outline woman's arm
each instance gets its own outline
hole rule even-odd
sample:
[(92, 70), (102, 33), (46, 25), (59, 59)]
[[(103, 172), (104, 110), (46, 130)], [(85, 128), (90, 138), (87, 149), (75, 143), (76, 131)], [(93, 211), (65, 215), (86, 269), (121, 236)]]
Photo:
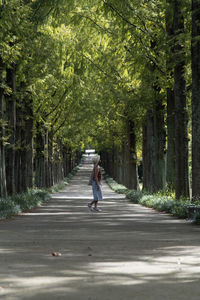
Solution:
[(95, 169), (95, 174), (94, 172), (95, 176), (94, 177), (97, 185), (97, 189), (99, 189), (99, 185), (98, 176), (99, 170), (99, 166), (96, 166)]

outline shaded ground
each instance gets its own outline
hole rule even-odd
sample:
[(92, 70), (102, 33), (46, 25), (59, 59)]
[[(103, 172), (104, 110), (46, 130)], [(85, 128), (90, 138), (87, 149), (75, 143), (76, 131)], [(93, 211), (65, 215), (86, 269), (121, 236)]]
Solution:
[[(85, 163), (67, 188), (63, 192), (53, 195), (51, 200), (47, 204), (24, 215), (0, 222), (0, 298), (5, 299), (28, 299), (107, 300), (133, 300), (145, 300), (166, 299), (170, 300), (199, 299), (200, 267), (200, 228), (164, 214), (157, 213), (153, 210), (129, 203), (123, 196), (115, 193), (104, 183), (103, 188), (105, 200), (101, 203), (102, 213), (90, 212), (87, 208), (88, 201), (92, 198), (91, 189), (87, 184), (91, 166)], [(53, 251), (61, 252), (62, 256), (54, 257), (49, 254)]]

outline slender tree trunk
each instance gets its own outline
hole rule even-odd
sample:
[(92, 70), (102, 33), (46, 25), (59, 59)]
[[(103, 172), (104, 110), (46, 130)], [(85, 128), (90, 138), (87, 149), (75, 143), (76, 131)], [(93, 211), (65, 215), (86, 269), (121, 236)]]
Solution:
[(110, 173), (107, 173), (112, 177), (114, 177), (114, 144), (112, 148), (108, 153), (108, 169)]
[(33, 104), (31, 96), (30, 95), (25, 99), (24, 103), (25, 107), (26, 117), (24, 121), (25, 127), (25, 148), (26, 152), (25, 159), (25, 164), (26, 168), (25, 171), (26, 185), (26, 189), (28, 188), (32, 188), (33, 186)]
[(143, 134), (143, 168), (144, 172), (143, 181), (143, 189), (149, 192), (153, 192), (156, 191), (154, 184), (156, 180), (156, 175), (154, 167), (155, 163), (155, 159), (154, 150), (155, 146), (154, 145), (154, 128), (153, 123), (154, 125), (154, 120), (152, 115), (152, 111), (148, 111), (147, 114), (146, 119), (146, 123), (144, 127)]
[(192, 3), (192, 200), (200, 200), (200, 39), (199, 41), (200, 33), (200, 0), (193, 0)]
[[(0, 197), (7, 197), (6, 177), (6, 173), (5, 168), (6, 170), (5, 163), (5, 149), (4, 144), (5, 128), (4, 121), (5, 123), (4, 108), (4, 99), (3, 94), (4, 92), (2, 87), (0, 87)], [(2, 60), (0, 56), (0, 84), (3, 83), (3, 75), (4, 65)]]
[(126, 186), (127, 184), (127, 178), (128, 172), (127, 168), (128, 164), (128, 152), (127, 141), (125, 137), (124, 136), (124, 140), (122, 145), (121, 156), (121, 167), (122, 171), (121, 172), (122, 180), (123, 181), (119, 182)]
[(174, 53), (174, 46), (172, 41), (174, 37), (173, 18), (173, 0), (166, 0), (166, 4), (167, 3), (165, 16), (166, 22), (167, 43), (166, 52), (166, 60), (167, 74), (169, 81), (168, 80), (167, 97), (167, 149), (166, 172), (166, 181), (167, 185), (170, 190), (175, 190), (176, 173), (175, 156), (175, 105), (174, 92), (174, 88), (171, 83), (174, 75), (173, 73), (174, 67), (173, 59)]
[(67, 177), (67, 175), (68, 175), (70, 171), (69, 170), (69, 152), (68, 154), (69, 149), (68, 145), (65, 145), (65, 167), (64, 176)]
[(143, 179), (143, 190), (149, 191), (149, 183), (148, 179), (150, 174), (149, 173), (150, 166), (148, 165), (150, 164), (149, 159), (150, 153), (148, 151), (147, 134), (147, 125), (146, 121), (143, 125), (142, 138), (142, 161)]
[(52, 128), (49, 133), (49, 140), (48, 145), (49, 143), (49, 155), (48, 153), (49, 159), (49, 185), (52, 186), (53, 186), (54, 182), (53, 184), (53, 163), (52, 165), (53, 157), (53, 133)]
[(45, 129), (45, 132), (43, 137), (44, 139), (44, 185), (45, 187), (49, 187), (50, 186), (49, 183), (49, 174), (48, 170), (49, 164), (49, 146), (48, 141), (49, 143), (48, 129)]
[(120, 182), (119, 180), (119, 175), (120, 171), (123, 167), (123, 163), (121, 161), (121, 155), (122, 155), (121, 151), (117, 145), (114, 146), (113, 158), (114, 162), (113, 167), (113, 176), (112, 176), (115, 181), (119, 182), (119, 183), (123, 183), (122, 181)]
[(123, 184), (125, 179), (124, 178), (124, 159), (122, 151), (123, 151), (123, 147), (122, 150), (120, 146), (120, 149), (118, 151), (118, 161), (117, 159), (118, 167), (118, 178), (117, 180), (118, 182)]
[(131, 120), (129, 120), (126, 125), (126, 129), (127, 133), (126, 136), (126, 140), (124, 144), (124, 160), (123, 164), (124, 172), (124, 184), (127, 188), (132, 189), (139, 190), (138, 174), (137, 169), (137, 164), (136, 145), (136, 140), (134, 124)]
[(71, 161), (72, 159), (71, 154), (71, 150), (72, 149), (68, 148), (68, 173), (72, 172), (71, 171)]
[(113, 142), (112, 148), (108, 150), (107, 155), (107, 165), (106, 169), (109, 175), (113, 178), (114, 178), (114, 165), (115, 161), (113, 160), (115, 160), (114, 153), (114, 144)]
[(67, 158), (67, 154), (66, 145), (64, 145), (63, 148), (63, 163), (64, 175), (64, 179), (67, 175), (67, 167), (66, 169), (67, 163), (66, 164)]
[(127, 187), (131, 189), (139, 190), (138, 172), (137, 163), (137, 159), (136, 142), (135, 125), (131, 119), (128, 123), (128, 142), (130, 151), (129, 152), (129, 174), (130, 172), (129, 181)]
[(168, 90), (167, 88), (167, 153), (166, 174), (166, 179), (167, 185), (170, 190), (175, 190), (176, 173), (175, 154), (175, 110), (174, 95), (174, 91), (169, 88)]
[(8, 141), (9, 143), (6, 150), (6, 171), (7, 189), (9, 194), (11, 195), (15, 193), (15, 142), (16, 120), (16, 101), (14, 93), (16, 92), (16, 69), (14, 63), (11, 68), (7, 69), (7, 76), (6, 80), (7, 84), (10, 88), (12, 90), (12, 94), (10, 95), (6, 95), (7, 109), (7, 119), (8, 125), (7, 132), (9, 136), (9, 140)]
[(35, 183), (37, 187), (45, 187), (45, 175), (44, 156), (44, 139), (42, 129), (38, 123), (36, 126), (36, 138), (35, 145), (36, 143), (35, 164)]
[(25, 178), (26, 174), (26, 167), (27, 169), (26, 162), (26, 151), (25, 134), (25, 128), (23, 123), (24, 123), (25, 116), (24, 112), (25, 114), (24, 108), (21, 108), (22, 112), (21, 110), (21, 139), (20, 154), (20, 167), (19, 171), (20, 183), (20, 192), (24, 192), (27, 190), (26, 181), (27, 179)]
[[(63, 145), (61, 140), (59, 140), (60, 150), (60, 180), (62, 181), (64, 178), (64, 163), (63, 154), (64, 150), (63, 149)], [(77, 167), (78, 163), (78, 151), (76, 151), (75, 164)]]
[(184, 197), (189, 197), (189, 179), (188, 156), (188, 134), (187, 130), (188, 120), (187, 112), (186, 95), (186, 76), (185, 69), (186, 65), (185, 60), (185, 50), (183, 46), (185, 42), (183, 38), (184, 32), (184, 16), (183, 18), (182, 0), (174, 0), (174, 29), (176, 40), (175, 38), (174, 53), (175, 62), (174, 75), (174, 84), (175, 106), (175, 140), (176, 162), (176, 198), (178, 199), (183, 196)]
[(22, 142), (22, 134), (23, 136), (22, 129), (22, 118), (23, 112), (21, 103), (22, 102), (17, 99), (16, 112), (16, 142), (15, 161), (15, 183), (16, 193), (20, 193), (20, 192), (24, 191), (23, 186), (25, 181), (24, 170), (24, 165), (22, 165), (22, 160), (24, 157), (23, 147)]

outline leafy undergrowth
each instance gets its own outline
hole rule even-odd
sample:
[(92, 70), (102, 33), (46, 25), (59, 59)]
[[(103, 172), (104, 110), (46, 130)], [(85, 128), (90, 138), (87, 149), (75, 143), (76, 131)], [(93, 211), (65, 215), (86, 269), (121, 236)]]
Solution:
[(108, 185), (112, 188), (111, 189), (118, 193), (122, 194), (126, 194), (129, 190), (123, 185), (116, 182), (113, 178), (109, 177), (106, 173), (103, 173), (103, 176)]
[(31, 189), (26, 192), (18, 194), (8, 197), (4, 199), (0, 197), (0, 219), (2, 219), (10, 217), (10, 216), (18, 214), (24, 211), (28, 210), (37, 206), (39, 206), (50, 198), (50, 197), (49, 193), (45, 190), (41, 189), (38, 189), (34, 188), (36, 189)]
[[(185, 219), (189, 217), (188, 208), (189, 206), (194, 205), (198, 206), (200, 203), (198, 202), (192, 202), (188, 199), (184, 199), (176, 200), (174, 194), (164, 194), (162, 193), (150, 194), (146, 192), (126, 189), (126, 187), (122, 185), (117, 183), (114, 179), (110, 178), (107, 174), (104, 173), (104, 178), (109, 186), (116, 192), (120, 193), (125, 194), (128, 199), (132, 202), (138, 204), (154, 209), (161, 212), (165, 212), (177, 217)], [(200, 213), (199, 213), (194, 216), (194, 223), (199, 224), (200, 224)]]
[(50, 193), (54, 193), (58, 192), (64, 188), (69, 182), (71, 178), (75, 175), (79, 168), (79, 166), (76, 166), (68, 175), (63, 181), (47, 189), (38, 189), (36, 188), (30, 189), (26, 192), (18, 194), (5, 198), (0, 198), (0, 219), (4, 219), (28, 210), (41, 205), (45, 202), (50, 199)]

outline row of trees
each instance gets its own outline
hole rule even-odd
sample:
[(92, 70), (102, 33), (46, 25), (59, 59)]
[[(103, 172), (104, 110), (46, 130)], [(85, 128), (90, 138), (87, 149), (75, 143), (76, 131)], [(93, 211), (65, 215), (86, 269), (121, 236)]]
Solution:
[(1, 32), (0, 45), (1, 49), (0, 66), (0, 109), (1, 115), (0, 148), (1, 153), (0, 166), (1, 194), (5, 194), (6, 186), (9, 193), (19, 190), (17, 181), (24, 182), (24, 178), (32, 183), (34, 173), (36, 185), (50, 185), (55, 181), (51, 179), (64, 171), (56, 171), (56, 164), (70, 164), (86, 146), (91, 145), (101, 153), (105, 169), (116, 179), (130, 188), (138, 189), (137, 163), (142, 160), (143, 166), (143, 188), (150, 192), (168, 189), (176, 191), (176, 197), (190, 197), (190, 185), (189, 170), (192, 165), (192, 188), (193, 198), (200, 198), (200, 183), (199, 78), (199, 17), (200, 5), (199, 0), (160, 0), (151, 1), (141, 0), (126, 0), (122, 1), (106, 0), (89, 1), (37, 0), (3, 0), (1, 6), (0, 16)]
[[(142, 64), (143, 68), (140, 74), (140, 85), (136, 96), (142, 106), (145, 101), (142, 112), (143, 120), (141, 125), (142, 131), (143, 188), (153, 193), (168, 188), (176, 191), (176, 198), (190, 197), (189, 158), (189, 147), (188, 143), (192, 137), (192, 196), (194, 200), (200, 198), (199, 139), (200, 117), (199, 105), (200, 101), (199, 94), (200, 73), (199, 68), (200, 59), (199, 54), (199, 25), (200, 1), (192, 1), (192, 7), (190, 1), (167, 0), (169, 1), (154, 1), (150, 3), (146, 1), (140, 1), (137, 6), (131, 6), (131, 1), (124, 1), (123, 4), (112, 1), (104, 1), (110, 8), (117, 19), (121, 19), (121, 24), (131, 25), (135, 29), (129, 32), (134, 41), (127, 51), (132, 54), (132, 60), (137, 59), (137, 48), (134, 44), (138, 43), (143, 59)], [(123, 144), (119, 149), (115, 144), (110, 153), (104, 152), (105, 168), (119, 181), (130, 187), (138, 189), (137, 175), (132, 176), (133, 172), (137, 174), (136, 161), (137, 144), (134, 137), (137, 136), (137, 126), (130, 126), (125, 143), (126, 151)], [(137, 115), (127, 122), (135, 122)], [(132, 134), (132, 146), (128, 140)], [(130, 185), (130, 177), (135, 180)], [(138, 61), (134, 65), (138, 69)], [(109, 164), (112, 156), (113, 164)], [(138, 113), (137, 106), (134, 113)], [(192, 122), (192, 134), (190, 129)], [(129, 161), (128, 166), (124, 163)], [(192, 68), (192, 77), (190, 71)]]
[(62, 131), (64, 125), (69, 124), (73, 117), (69, 118), (70, 112), (65, 109), (72, 105), (72, 101), (67, 104), (63, 103), (66, 97), (70, 93), (69, 89), (70, 81), (66, 80), (69, 75), (61, 69), (63, 48), (64, 43), (63, 39), (68, 40), (68, 35), (62, 29), (58, 31), (45, 25), (47, 11), (41, 8), (33, 1), (14, 1), (1, 1), (0, 14), (0, 126), (0, 196), (5, 197), (12, 194), (22, 192), (34, 186), (41, 187), (48, 187), (62, 180), (80, 160), (81, 147), (76, 147), (72, 142), (70, 134), (64, 136)]

